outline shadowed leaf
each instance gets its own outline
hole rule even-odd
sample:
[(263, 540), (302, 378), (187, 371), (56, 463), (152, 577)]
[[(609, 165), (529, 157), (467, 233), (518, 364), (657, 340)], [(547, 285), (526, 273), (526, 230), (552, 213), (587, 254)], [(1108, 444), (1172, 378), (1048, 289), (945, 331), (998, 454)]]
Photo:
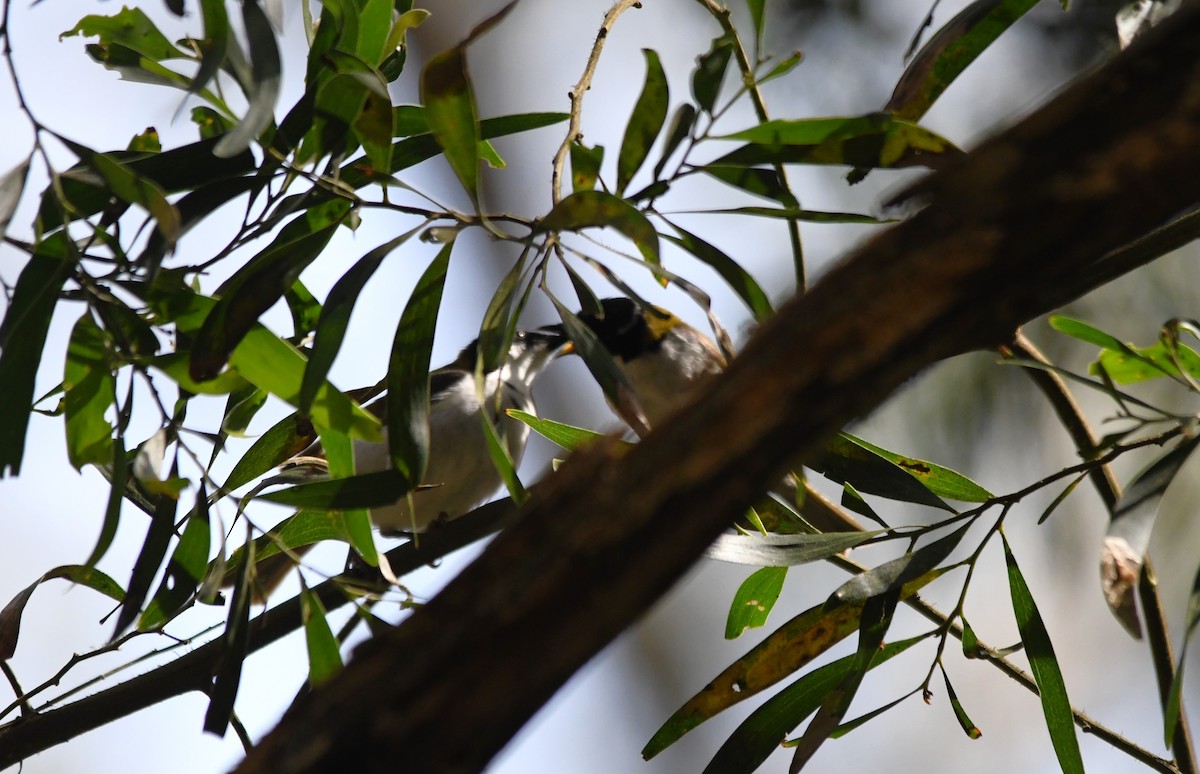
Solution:
[(650, 49), (643, 49), (647, 67), (644, 84), (626, 128), (617, 161), (617, 195), (623, 194), (630, 181), (643, 164), (665, 121), (669, 98), (669, 93), (666, 76), (657, 53)]

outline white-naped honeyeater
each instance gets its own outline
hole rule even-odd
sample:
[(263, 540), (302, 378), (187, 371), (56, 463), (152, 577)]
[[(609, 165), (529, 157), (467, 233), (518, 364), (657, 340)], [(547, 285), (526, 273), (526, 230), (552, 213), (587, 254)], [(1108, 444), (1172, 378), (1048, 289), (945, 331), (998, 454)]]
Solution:
[[(530, 430), (527, 425), (506, 415), (508, 408), (535, 413), (532, 387), (539, 374), (569, 345), (565, 335), (553, 330), (516, 331), (506, 357), (498, 367), (484, 374), (482, 395), (476, 387), (475, 369), (479, 353), (477, 339), (464, 347), (454, 361), (430, 373), (430, 396), (428, 461), (422, 487), (390, 504), (370, 508), (371, 521), (384, 534), (419, 533), (438, 523), (463, 516), (496, 492), (503, 482), (489, 452), (481, 414), (486, 412), (515, 466), (521, 462)], [(319, 440), (281, 465), (277, 481), (299, 483), (323, 480), (330, 476)], [(361, 474), (386, 470), (392, 465), (385, 426), (381, 443), (354, 442), (355, 472)], [(267, 596), (292, 567), (292, 558), (283, 554), (276, 562), (270, 556), (256, 567), (256, 592), (261, 597)], [(364, 407), (386, 423), (386, 397), (381, 396)], [(294, 550), (293, 555), (303, 553), (307, 547)]]
[[(646, 420), (653, 427), (686, 402), (703, 382), (724, 369), (727, 363), (720, 350), (709, 337), (667, 310), (625, 297), (611, 297), (600, 300), (604, 315), (582, 312), (578, 315), (610, 354), (632, 388)], [(774, 491), (790, 503), (803, 499), (802, 514), (807, 522), (822, 532), (857, 531), (863, 529), (855, 520), (810, 487), (805, 486), (805, 495), (798, 498), (797, 483), (790, 474)], [(547, 326), (544, 330), (562, 330), (562, 326)]]

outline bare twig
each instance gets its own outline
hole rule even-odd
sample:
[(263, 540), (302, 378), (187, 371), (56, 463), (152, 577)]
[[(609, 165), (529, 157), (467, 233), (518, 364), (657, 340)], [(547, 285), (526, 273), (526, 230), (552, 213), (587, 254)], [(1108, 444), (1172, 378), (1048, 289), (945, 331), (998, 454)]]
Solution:
[(641, 8), (641, 0), (618, 0), (606, 14), (590, 53), (581, 78), (569, 94), (570, 104), (570, 116), (567, 133), (554, 158), (552, 170), (552, 200), (555, 205), (562, 199), (562, 177), (571, 145), (579, 136), (582, 117), (582, 107), (584, 96), (591, 86), (605, 42), (617, 20), (623, 13), (631, 8)]

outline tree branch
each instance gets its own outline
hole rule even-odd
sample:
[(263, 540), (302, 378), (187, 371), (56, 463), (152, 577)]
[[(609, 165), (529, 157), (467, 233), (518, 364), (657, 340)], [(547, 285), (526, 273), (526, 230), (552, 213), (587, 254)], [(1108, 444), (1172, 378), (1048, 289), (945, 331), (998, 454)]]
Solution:
[(813, 451), (845, 422), (866, 412), (918, 371), (942, 358), (1003, 343), (1018, 325), (1078, 296), (1093, 284), (1082, 279), (1100, 257), (1157, 227), (1200, 199), (1200, 32), (1200, 13), (1192, 4), (1037, 112), (916, 188), (929, 205), (913, 219), (885, 232), (827, 274), (808, 294), (783, 306), (703, 394), (631, 449), (606, 439), (572, 458), (530, 498), (521, 521), (505, 532), (439, 595), (396, 629), (367, 643), (343, 672), (298, 704), (237, 769), (244, 773), (330, 770), (334, 767), (390, 772), (399, 759), (411, 770), (479, 771), (574, 672), (666, 592), (725, 527), (785, 471), (783, 462)]

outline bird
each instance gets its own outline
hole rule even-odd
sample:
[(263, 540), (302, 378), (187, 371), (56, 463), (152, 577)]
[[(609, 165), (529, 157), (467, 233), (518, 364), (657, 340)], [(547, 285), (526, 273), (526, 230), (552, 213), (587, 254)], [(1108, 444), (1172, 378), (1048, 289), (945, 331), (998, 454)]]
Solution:
[[(475, 368), (479, 353), (478, 339), (465, 346), (452, 362), (429, 373), (430, 395), (428, 465), (420, 487), (389, 504), (370, 508), (371, 522), (385, 535), (420, 534), (435, 525), (465, 515), (498, 490), (503, 482), (489, 451), (481, 416), (486, 411), (514, 465), (520, 464), (530, 432), (529, 426), (507, 415), (509, 408), (535, 414), (532, 386), (547, 366), (570, 346), (566, 336), (554, 330), (517, 330), (503, 363), (483, 376), (482, 396), (476, 387)], [(364, 406), (385, 424), (381, 442), (354, 441), (353, 449), (356, 474), (389, 470), (392, 464), (387, 441), (385, 395)], [(319, 441), (281, 464), (275, 482), (300, 483), (329, 479), (329, 470)], [(256, 569), (256, 596), (264, 599), (289, 572), (297, 555), (308, 549), (303, 546), (271, 563), (272, 556), (260, 561)]]
[[(634, 393), (643, 416), (650, 427), (660, 424), (673, 412), (683, 406), (703, 383), (723, 371), (727, 364), (722, 352), (710, 338), (666, 309), (622, 296), (600, 299), (602, 313), (582, 312), (577, 316), (590, 329), (612, 357)], [(860, 524), (814, 489), (804, 484), (802, 495), (794, 476), (790, 475), (771, 490), (793, 504), (799, 502), (805, 521), (821, 532), (862, 531)], [(539, 330), (565, 333), (565, 327), (552, 325)], [(613, 411), (624, 419), (627, 413), (614, 406)]]

